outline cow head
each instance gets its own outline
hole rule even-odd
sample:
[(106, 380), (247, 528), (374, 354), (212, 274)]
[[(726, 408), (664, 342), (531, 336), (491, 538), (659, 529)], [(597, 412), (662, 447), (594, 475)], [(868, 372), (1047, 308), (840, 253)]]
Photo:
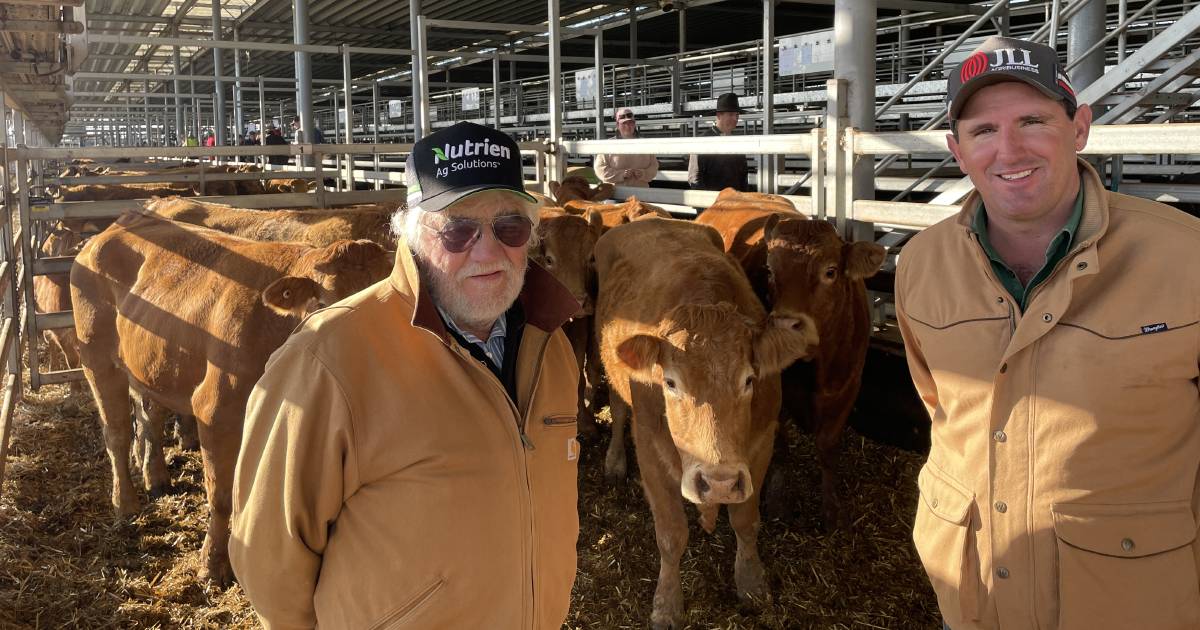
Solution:
[(391, 256), (380, 245), (368, 240), (342, 240), (322, 248), (315, 248), (303, 255), (291, 268), (288, 275), (276, 280), (264, 290), (262, 299), (265, 305), (281, 314), (303, 316), (317, 309), (341, 300), (385, 278), (392, 266)]
[(575, 175), (569, 175), (561, 183), (553, 181), (549, 182), (549, 187), (551, 194), (554, 198), (554, 205), (563, 206), (570, 201), (579, 200), (590, 202), (599, 201), (610, 198), (614, 189), (613, 185), (608, 183), (601, 184), (593, 189), (585, 178)]
[(820, 329), (828, 325), (837, 325), (837, 314), (842, 312), (853, 290), (861, 290), (861, 281), (877, 273), (887, 252), (882, 246), (869, 242), (844, 243), (831, 224), (825, 221), (798, 219), (783, 219), (777, 214), (770, 217), (764, 229), (764, 241), (767, 247), (768, 289), (772, 317), (784, 325), (809, 317)]
[(631, 336), (616, 347), (617, 358), (629, 369), (632, 380), (661, 387), (669, 430), (682, 464), (681, 494), (696, 504), (743, 503), (755, 491), (748, 465), (753, 399), (757, 381), (774, 376), (795, 360), (809, 357), (818, 337), (813, 327), (782, 327), (748, 319), (727, 301), (714, 305), (680, 305), (671, 310), (654, 332)]
[(593, 249), (603, 230), (602, 216), (596, 211), (587, 211), (584, 216), (561, 213), (543, 213), (537, 228), (539, 237), (529, 252), (530, 257), (541, 265), (569, 290), (582, 306), (582, 315), (593, 314), (593, 296), (595, 292)]

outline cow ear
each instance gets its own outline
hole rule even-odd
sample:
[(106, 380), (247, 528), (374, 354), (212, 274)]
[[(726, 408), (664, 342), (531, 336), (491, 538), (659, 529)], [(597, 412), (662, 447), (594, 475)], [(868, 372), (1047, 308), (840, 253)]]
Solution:
[(310, 303), (318, 297), (319, 287), (316, 282), (308, 278), (289, 276), (285, 276), (272, 283), (263, 291), (262, 298), (263, 304), (282, 315), (290, 315), (303, 316), (308, 312)]
[(778, 213), (771, 213), (767, 218), (764, 228), (764, 240), (772, 240), (775, 236), (775, 232), (781, 218)]
[(342, 240), (327, 246), (320, 257), (314, 262), (314, 270), (323, 273), (335, 273), (346, 268), (371, 269), (378, 260), (386, 259), (386, 253), (382, 246), (368, 240)]
[(590, 227), (598, 236), (603, 230), (603, 217), (600, 212), (593, 210), (587, 210), (585, 216)]
[(551, 195), (556, 198), (558, 197), (558, 193), (561, 186), (561, 183), (557, 181), (550, 181), (548, 184)]
[(772, 318), (765, 329), (755, 341), (754, 356), (759, 377), (777, 374), (797, 360), (806, 360), (811, 359), (818, 341), (817, 329), (811, 319), (807, 317), (795, 319)]
[(657, 337), (649, 335), (635, 335), (620, 343), (616, 350), (617, 358), (631, 370), (630, 377), (634, 380), (645, 383), (654, 384), (652, 368), (658, 360), (661, 340)]
[(843, 245), (844, 263), (847, 275), (852, 279), (859, 280), (871, 277), (878, 272), (886, 256), (886, 249), (882, 246), (872, 242), (861, 241)]

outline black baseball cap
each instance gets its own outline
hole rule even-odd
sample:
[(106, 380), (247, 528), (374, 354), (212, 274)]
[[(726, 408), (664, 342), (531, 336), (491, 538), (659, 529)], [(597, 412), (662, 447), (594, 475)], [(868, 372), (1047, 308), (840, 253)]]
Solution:
[(1054, 49), (1045, 45), (1018, 39), (996, 36), (987, 39), (954, 69), (948, 78), (947, 104), (950, 120), (957, 120), (961, 111), (974, 92), (989, 85), (1007, 81), (1022, 81), (1036, 88), (1051, 98), (1064, 101), (1072, 111), (1077, 107), (1075, 92), (1059, 61)]
[(521, 157), (517, 144), (505, 133), (488, 127), (464, 121), (427, 136), (415, 144), (406, 162), (405, 172), (408, 208), (418, 206), (425, 211), (440, 211), (469, 195), (488, 190), (503, 190), (512, 192), (531, 204), (539, 202), (525, 191)]

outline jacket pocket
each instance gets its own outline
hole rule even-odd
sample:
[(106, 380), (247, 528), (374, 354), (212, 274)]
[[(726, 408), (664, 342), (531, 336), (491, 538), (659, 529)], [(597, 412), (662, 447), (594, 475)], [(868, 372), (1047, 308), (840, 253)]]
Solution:
[(436, 582), (432, 583), (410, 600), (387, 614), (370, 626), (370, 630), (391, 630), (399, 628), (424, 604), (433, 597), (445, 583), (444, 578), (439, 578)]
[(543, 424), (547, 427), (577, 427), (577, 414), (573, 413), (568, 414), (560, 414), (548, 416), (543, 419)]
[(982, 586), (979, 576), (979, 566), (972, 528), (975, 495), (968, 488), (947, 475), (931, 462), (927, 462), (918, 477), (920, 495), (913, 533), (914, 543), (937, 597), (939, 607), (952, 627), (957, 621), (978, 619)]
[(1191, 629), (1200, 628), (1200, 590), (1198, 586), (1196, 560), (1192, 547), (1198, 531), (1189, 501), (1143, 505), (1104, 505), (1058, 504), (1052, 506), (1058, 558), (1059, 630), (1107, 628), (1154, 628), (1158, 630)]

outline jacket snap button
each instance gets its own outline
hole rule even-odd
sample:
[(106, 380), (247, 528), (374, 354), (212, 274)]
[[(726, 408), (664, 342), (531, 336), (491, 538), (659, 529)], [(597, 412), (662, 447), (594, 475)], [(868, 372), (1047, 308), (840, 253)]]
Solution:
[(994, 441), (1002, 443), (1005, 442), (1007, 437), (1005, 432), (1001, 430), (994, 431), (993, 437)]
[(1135, 546), (1134, 541), (1128, 538), (1124, 538), (1121, 542), (1122, 549), (1127, 552), (1132, 551)]
[(1082, 271), (1086, 269), (1089, 263), (1085, 262), (1079, 262), (1076, 266), (1077, 270)]
[(1001, 501), (997, 501), (994, 506), (997, 512), (1002, 514), (1007, 512), (1007, 506), (1005, 502)]
[(1000, 368), (1000, 373), (1002, 374), (1006, 373), (1007, 369), (1007, 363), (1003, 363)]
[(937, 498), (933, 498), (931, 501), (931, 506), (935, 508), (937, 508), (939, 504), (939, 502)]
[(1008, 569), (1004, 567), (999, 567), (996, 571), (997, 576), (1002, 579), (1006, 579), (1009, 578), (1010, 574)]
[(1000, 304), (1004, 303), (1004, 299), (1002, 296), (998, 296), (997, 299), (997, 303), (1001, 303)]
[(1053, 316), (1049, 313), (1044, 313), (1042, 317), (1043, 321), (1048, 323), (1052, 321), (1053, 320)]

